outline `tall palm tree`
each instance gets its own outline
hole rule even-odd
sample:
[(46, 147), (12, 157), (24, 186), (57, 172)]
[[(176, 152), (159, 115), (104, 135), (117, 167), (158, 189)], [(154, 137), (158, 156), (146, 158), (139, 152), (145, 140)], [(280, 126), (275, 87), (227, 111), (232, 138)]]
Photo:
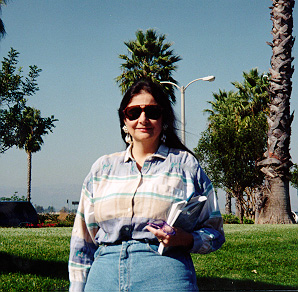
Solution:
[(57, 121), (53, 116), (46, 118), (41, 118), (40, 111), (34, 108), (26, 106), (19, 117), (18, 122), (18, 141), (17, 148), (24, 149), (27, 154), (28, 167), (27, 178), (27, 199), (30, 203), (31, 199), (31, 183), (32, 161), (32, 154), (41, 150), (41, 147), (44, 142), (42, 137), (50, 132), (52, 132), (52, 128), (54, 128), (54, 122)]
[(242, 83), (238, 82), (231, 82), (238, 90), (241, 97), (243, 101), (246, 101), (247, 107), (244, 111), (249, 111), (249, 113), (253, 112), (254, 113), (264, 112), (268, 113), (268, 106), (269, 100), (268, 91), (270, 76), (264, 73), (263, 74), (259, 73), (258, 69), (254, 68), (247, 72), (243, 72), (244, 81)]
[(271, 19), (273, 23), (272, 31), (273, 39), (273, 43), (267, 43), (272, 47), (271, 70), (270, 68), (271, 77), (269, 89), (270, 101), (270, 113), (268, 117), (269, 130), (268, 131), (268, 146), (264, 159), (260, 164), (265, 175), (265, 186), (259, 210), (257, 222), (261, 224), (270, 223), (293, 223), (291, 212), (289, 190), (289, 170), (292, 164), (289, 150), (291, 130), (291, 125), (293, 117), (290, 113), (290, 99), (292, 88), (292, 84), (291, 80), (294, 69), (292, 65), (293, 58), (291, 57), (291, 53), (294, 42), (292, 34), (293, 24), (293, 14), (294, 0), (273, 0), (273, 5), (271, 8)]
[[(128, 55), (122, 54), (118, 56), (125, 62), (121, 64), (122, 74), (115, 78), (123, 94), (137, 79), (144, 78), (150, 78), (154, 81), (169, 81), (177, 84), (177, 81), (172, 78), (172, 73), (177, 69), (176, 63), (181, 60), (180, 56), (174, 54), (171, 48), (172, 44), (168, 42), (165, 42), (166, 38), (164, 34), (159, 34), (153, 29), (148, 29), (145, 33), (141, 30), (136, 31), (136, 40), (124, 42), (128, 50)], [(175, 103), (174, 87), (168, 83), (165, 87), (169, 94), (171, 100)]]
[[(1, 40), (2, 36), (3, 38), (6, 33), (4, 24), (1, 18), (0, 19), (0, 38)], [(1, 6), (6, 4), (7, 2), (7, 0), (0, 0), (0, 15), (1, 13)]]

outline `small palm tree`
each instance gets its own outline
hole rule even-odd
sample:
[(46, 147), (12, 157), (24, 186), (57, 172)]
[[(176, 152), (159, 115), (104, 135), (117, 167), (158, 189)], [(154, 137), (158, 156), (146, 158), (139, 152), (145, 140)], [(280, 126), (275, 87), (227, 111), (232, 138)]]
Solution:
[(40, 111), (34, 108), (26, 106), (20, 115), (18, 119), (18, 123), (17, 132), (18, 141), (17, 148), (24, 149), (27, 154), (28, 165), (27, 182), (27, 199), (30, 203), (31, 199), (31, 182), (32, 160), (32, 154), (41, 150), (41, 146), (44, 142), (42, 137), (50, 132), (51, 132), (54, 127), (54, 122), (57, 121), (53, 116), (46, 118), (41, 118)]
[[(124, 61), (121, 66), (122, 74), (115, 78), (123, 94), (137, 79), (144, 78), (149, 78), (155, 81), (169, 81), (177, 84), (177, 81), (172, 78), (172, 74), (177, 68), (176, 63), (181, 60), (180, 56), (174, 54), (171, 48), (172, 44), (165, 41), (167, 37), (163, 34), (158, 34), (154, 29), (148, 29), (145, 33), (141, 30), (136, 31), (136, 40), (124, 42), (128, 50), (128, 54), (126, 55), (122, 54), (118, 57)], [(167, 84), (165, 87), (172, 101), (175, 102), (174, 87)]]

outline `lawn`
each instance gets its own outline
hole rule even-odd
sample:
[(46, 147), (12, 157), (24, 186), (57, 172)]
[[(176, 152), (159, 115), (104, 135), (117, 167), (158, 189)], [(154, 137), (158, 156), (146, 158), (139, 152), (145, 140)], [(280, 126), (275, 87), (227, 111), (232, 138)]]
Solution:
[(45, 228), (0, 228), (0, 255), (1, 259), (0, 264), (0, 291), (66, 291), (69, 285), (68, 278), (67, 264), (69, 252), (69, 243), (71, 231), (71, 227), (49, 227)]
[[(192, 254), (197, 274), (200, 291), (234, 291), (245, 290), (249, 291), (258, 290), (298, 290), (298, 225), (224, 225), (226, 236), (226, 242), (220, 251), (207, 255)], [(56, 227), (54, 228), (0, 228), (0, 291), (64, 291), (68, 289), (68, 280), (67, 265), (71, 227)]]
[(298, 225), (235, 225), (224, 225), (226, 236), (226, 242), (221, 249), (214, 253), (206, 255), (200, 255), (196, 254), (192, 255), (198, 279), (198, 283), (201, 291), (235, 291), (246, 290), (250, 291), (259, 290), (277, 290), (281, 291), (288, 290), (293, 290), (297, 291), (298, 287)]

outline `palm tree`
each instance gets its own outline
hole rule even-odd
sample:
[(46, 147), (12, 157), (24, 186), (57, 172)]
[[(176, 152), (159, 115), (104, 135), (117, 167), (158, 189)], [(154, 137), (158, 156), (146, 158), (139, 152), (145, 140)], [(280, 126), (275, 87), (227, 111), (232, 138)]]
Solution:
[(291, 130), (291, 125), (293, 117), (290, 113), (290, 99), (292, 88), (292, 84), (291, 80), (294, 69), (292, 65), (293, 58), (291, 57), (291, 53), (294, 42), (292, 34), (293, 24), (293, 14), (294, 0), (273, 0), (273, 5), (271, 8), (271, 19), (273, 23), (272, 31), (273, 39), (273, 43), (267, 43), (272, 47), (271, 70), (270, 68), (271, 77), (269, 89), (270, 100), (268, 122), (269, 126), (268, 135), (268, 148), (264, 155), (264, 160), (259, 163), (265, 175), (265, 186), (262, 197), (257, 223), (263, 224), (268, 223), (294, 223), (291, 213), (289, 190), (289, 170), (292, 164), (289, 150)]
[(30, 203), (31, 199), (31, 181), (32, 159), (32, 154), (41, 150), (41, 146), (44, 142), (42, 137), (50, 132), (52, 132), (52, 128), (56, 127), (52, 124), (56, 121), (53, 116), (46, 118), (42, 118), (40, 115), (40, 111), (34, 108), (26, 106), (20, 115), (18, 121), (18, 125), (17, 129), (18, 133), (18, 142), (17, 147), (26, 151), (27, 155), (28, 166), (27, 179), (27, 199)]
[[(174, 54), (171, 48), (172, 44), (165, 41), (166, 37), (163, 33), (159, 35), (154, 29), (148, 29), (145, 33), (141, 30), (136, 31), (136, 40), (124, 42), (128, 50), (128, 54), (126, 55), (122, 54), (118, 56), (125, 62), (121, 64), (122, 74), (115, 78), (123, 94), (137, 79), (144, 78), (149, 78), (155, 81), (169, 81), (177, 84), (177, 81), (172, 78), (172, 72), (176, 71), (177, 66), (174, 64), (182, 59), (180, 56)], [(174, 87), (168, 83), (165, 87), (172, 101), (175, 102)]]
[(268, 89), (270, 77), (267, 73), (260, 74), (257, 68), (253, 68), (248, 72), (243, 72), (244, 79), (243, 83), (237, 82), (231, 82), (237, 88), (242, 99), (244, 105), (246, 100), (247, 107), (244, 111), (243, 114), (248, 111), (248, 113), (257, 113), (264, 112), (268, 113), (268, 104), (269, 102)]
[[(1, 18), (0, 19), (0, 38), (1, 40), (2, 36), (3, 38), (6, 33), (4, 24)], [(7, 1), (5, 0), (0, 0), (0, 15), (1, 13), (1, 6), (6, 4)]]

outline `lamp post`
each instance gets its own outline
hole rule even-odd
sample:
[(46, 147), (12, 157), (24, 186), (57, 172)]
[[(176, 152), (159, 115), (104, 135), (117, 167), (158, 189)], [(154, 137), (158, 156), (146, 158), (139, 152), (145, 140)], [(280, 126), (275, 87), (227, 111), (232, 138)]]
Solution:
[(176, 84), (172, 82), (166, 81), (162, 81), (159, 83), (165, 83), (173, 85), (179, 89), (181, 93), (181, 134), (181, 139), (183, 144), (185, 144), (185, 91), (189, 85), (190, 85), (195, 82), (200, 80), (204, 81), (208, 81), (211, 82), (215, 80), (215, 76), (205, 76), (207, 77), (198, 78), (188, 83), (185, 87), (183, 86), (181, 86), (181, 87)]

